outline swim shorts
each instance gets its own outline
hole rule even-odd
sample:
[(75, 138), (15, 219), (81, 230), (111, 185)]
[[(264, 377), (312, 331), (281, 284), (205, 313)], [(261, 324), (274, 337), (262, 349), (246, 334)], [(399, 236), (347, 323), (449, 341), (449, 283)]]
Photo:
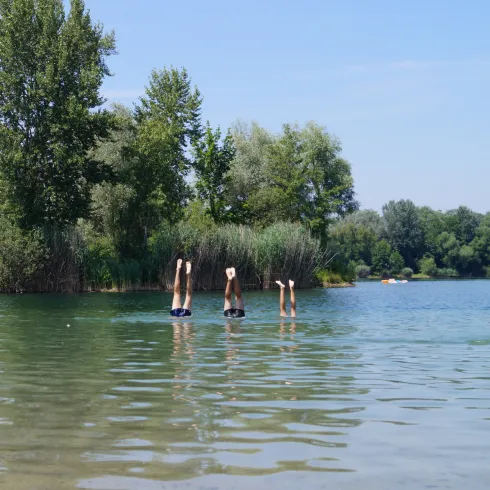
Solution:
[(172, 310), (171, 309), (170, 315), (176, 317), (186, 317), (191, 316), (191, 311), (187, 309), (181, 308), (177, 308)]
[(224, 316), (228, 318), (240, 318), (245, 317), (245, 311), (241, 309), (231, 308), (232, 309), (224, 310)]

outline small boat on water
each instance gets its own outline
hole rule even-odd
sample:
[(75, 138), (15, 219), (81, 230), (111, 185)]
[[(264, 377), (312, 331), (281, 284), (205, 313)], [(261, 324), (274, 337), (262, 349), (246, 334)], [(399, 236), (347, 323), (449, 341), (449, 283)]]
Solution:
[(408, 280), (389, 279), (388, 279), (387, 279), (380, 281), (384, 284), (403, 284), (408, 283)]

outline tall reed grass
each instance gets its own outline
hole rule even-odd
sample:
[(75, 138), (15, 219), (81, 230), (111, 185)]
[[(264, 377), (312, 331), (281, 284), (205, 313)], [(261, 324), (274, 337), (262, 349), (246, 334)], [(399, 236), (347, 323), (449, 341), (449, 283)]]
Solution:
[(275, 280), (294, 279), (298, 288), (310, 287), (314, 281), (315, 270), (326, 267), (331, 259), (330, 253), (302, 226), (288, 223), (277, 223), (265, 229), (258, 229), (237, 225), (227, 225), (201, 230), (185, 222), (171, 227), (163, 224), (150, 238), (148, 250), (143, 250), (139, 259), (119, 257), (110, 238), (98, 235), (89, 228), (80, 225), (66, 230), (45, 229), (36, 234), (27, 234), (4, 222), (0, 222), (0, 231), (5, 232), (0, 239), (0, 291), (8, 292), (15, 291), (70, 292), (112, 289), (117, 290), (172, 289), (177, 258), (189, 260), (193, 263), (193, 284), (195, 290), (219, 290), (225, 287), (225, 268), (232, 266), (236, 268), (242, 287), (246, 289), (265, 289), (276, 287)]
[(330, 260), (330, 253), (321, 247), (319, 240), (312, 237), (308, 231), (301, 226), (288, 223), (277, 223), (263, 230), (255, 230), (249, 227), (238, 225), (225, 225), (202, 235), (194, 234), (184, 226), (170, 233), (166, 228), (154, 234), (151, 241), (151, 254), (154, 258), (159, 282), (165, 289), (171, 289), (175, 272), (175, 262), (178, 257), (191, 260), (193, 264), (193, 279), (195, 289), (216, 290), (225, 288), (225, 269), (230, 266), (234, 266), (243, 287), (249, 289), (267, 289), (274, 286), (277, 279), (284, 281), (290, 278), (295, 280), (298, 287), (310, 287), (313, 283), (315, 269), (326, 267)]

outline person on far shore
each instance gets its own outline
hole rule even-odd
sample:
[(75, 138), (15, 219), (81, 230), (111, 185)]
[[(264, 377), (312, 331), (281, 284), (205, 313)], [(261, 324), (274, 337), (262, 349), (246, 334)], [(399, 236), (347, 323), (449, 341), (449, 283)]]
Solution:
[(191, 266), (191, 262), (186, 262), (186, 275), (187, 279), (186, 284), (186, 296), (183, 308), (181, 304), (181, 291), (180, 276), (182, 264), (182, 259), (178, 259), (177, 264), (174, 286), (172, 308), (170, 314), (175, 317), (184, 317), (191, 316), (192, 300), (192, 289)]
[[(225, 292), (224, 309), (224, 316), (228, 318), (240, 318), (245, 317), (244, 304), (239, 283), (236, 274), (235, 268), (226, 268), (227, 283)], [(233, 309), (232, 302), (232, 285), (234, 286), (235, 298), (235, 306)]]
[[(286, 305), (285, 300), (285, 285), (279, 280), (275, 282), (280, 286), (280, 316), (287, 317)], [(296, 315), (296, 305), (294, 287), (294, 281), (289, 280), (290, 294), (290, 317), (295, 319)]]

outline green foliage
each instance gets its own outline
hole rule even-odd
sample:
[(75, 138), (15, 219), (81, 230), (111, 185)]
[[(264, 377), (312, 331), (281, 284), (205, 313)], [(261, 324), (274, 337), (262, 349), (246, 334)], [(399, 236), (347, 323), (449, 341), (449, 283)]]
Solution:
[(348, 224), (352, 223), (356, 227), (363, 227), (368, 229), (373, 232), (377, 239), (381, 239), (385, 232), (385, 224), (382, 217), (374, 210), (359, 210), (346, 215), (342, 222)]
[(374, 273), (379, 274), (383, 274), (383, 273), (391, 270), (391, 260), (390, 260), (392, 252), (391, 246), (389, 244), (386, 240), (380, 240), (375, 244), (372, 254), (372, 269)]
[(401, 271), (400, 273), (403, 277), (407, 278), (411, 278), (412, 277), (414, 273), (413, 269), (412, 269), (408, 267), (404, 267)]
[(265, 226), (280, 220), (305, 223), (314, 233), (323, 234), (328, 224), (338, 216), (343, 216), (357, 209), (358, 204), (355, 200), (350, 165), (339, 156), (341, 149), (339, 142), (330, 136), (324, 128), (310, 122), (305, 128), (285, 124), (280, 135), (272, 135), (254, 123), (250, 128), (244, 125), (237, 125), (232, 132), (237, 152), (229, 173), (230, 183), (229, 203), (235, 220), (240, 219), (247, 223)]
[(459, 275), (457, 271), (453, 269), (449, 268), (441, 268), (437, 270), (437, 276), (442, 277), (458, 277)]
[(368, 266), (364, 264), (359, 264), (361, 265), (356, 266), (355, 270), (357, 278), (366, 278), (370, 276), (371, 274), (371, 267)]
[(449, 211), (447, 214), (446, 220), (448, 231), (453, 232), (458, 240), (461, 242), (470, 242), (475, 237), (476, 231), (483, 216), (474, 212), (465, 206), (460, 206), (459, 208)]
[(185, 222), (173, 227), (163, 226), (152, 235), (149, 242), (152, 262), (161, 283), (168, 287), (172, 283), (176, 257), (192, 259), (196, 276), (195, 281), (196, 288), (209, 289), (219, 289), (223, 287), (224, 270), (227, 265), (234, 265), (239, 272), (240, 279), (249, 287), (269, 287), (272, 282), (281, 277), (293, 278), (299, 286), (311, 285), (315, 269), (328, 266), (329, 254), (322, 248), (318, 239), (313, 238), (307, 230), (301, 226), (288, 223), (278, 223), (260, 230), (240, 225), (223, 225), (210, 230), (203, 234)]
[(43, 243), (42, 238), (39, 233), (29, 232), (22, 231), (18, 226), (14, 225), (4, 218), (0, 218), (0, 291), (7, 292), (17, 292), (31, 289), (35, 282), (36, 276), (41, 272), (46, 256), (46, 250)]
[(202, 98), (198, 89), (192, 87), (191, 80), (186, 70), (171, 69), (153, 70), (144, 94), (135, 110), (136, 132), (135, 140), (131, 145), (129, 153), (135, 164), (131, 167), (128, 178), (136, 194), (135, 200), (139, 205), (137, 212), (145, 246), (151, 229), (155, 228), (162, 219), (175, 223), (181, 218), (187, 201), (190, 196), (190, 190), (184, 178), (193, 166), (188, 150), (201, 136), (201, 124), (200, 119)]
[(335, 271), (321, 269), (321, 270), (317, 271), (316, 276), (317, 280), (322, 284), (344, 284), (345, 280), (340, 273), (334, 272)]
[(399, 252), (395, 250), (391, 253), (389, 261), (390, 263), (390, 269), (393, 274), (399, 274), (404, 267), (405, 266), (403, 258)]
[(194, 157), (195, 155), (194, 167), (197, 179), (195, 186), (199, 197), (207, 206), (207, 211), (216, 223), (231, 221), (231, 216), (227, 209), (225, 194), (226, 186), (228, 178), (226, 173), (229, 171), (231, 162), (235, 155), (235, 149), (233, 145), (233, 141), (230, 131), (220, 145), (221, 133), (219, 127), (214, 133), (208, 124), (202, 138), (194, 144)]
[(16, 212), (23, 227), (42, 226), (47, 223), (62, 226), (76, 221), (79, 217), (88, 215), (91, 186), (109, 176), (109, 168), (92, 157), (90, 152), (98, 139), (107, 137), (112, 121), (110, 113), (99, 108), (105, 102), (99, 92), (103, 79), (110, 74), (104, 60), (115, 52), (114, 34), (104, 35), (100, 24), (93, 24), (82, 0), (71, 0), (69, 13), (66, 17), (62, 0), (1, 0), (0, 5), (0, 173), (7, 196)]
[(438, 269), (434, 258), (430, 256), (426, 256), (421, 259), (420, 258), (419, 264), (420, 272), (425, 275), (430, 276), (436, 276), (438, 272)]
[(423, 241), (423, 237), (419, 218), (419, 214), (416, 207), (412, 201), (408, 200), (401, 200), (399, 201), (391, 201), (383, 206), (383, 216), (385, 223), (385, 236), (392, 248), (399, 251), (403, 258), (405, 263), (409, 266), (415, 265), (416, 260), (420, 253)]
[(331, 228), (329, 234), (329, 242), (333, 250), (342, 257), (342, 260), (346, 262), (353, 261), (357, 263), (362, 262), (367, 263), (371, 263), (372, 257), (372, 251), (378, 240), (374, 231), (366, 225), (354, 222), (348, 219), (335, 223)]

